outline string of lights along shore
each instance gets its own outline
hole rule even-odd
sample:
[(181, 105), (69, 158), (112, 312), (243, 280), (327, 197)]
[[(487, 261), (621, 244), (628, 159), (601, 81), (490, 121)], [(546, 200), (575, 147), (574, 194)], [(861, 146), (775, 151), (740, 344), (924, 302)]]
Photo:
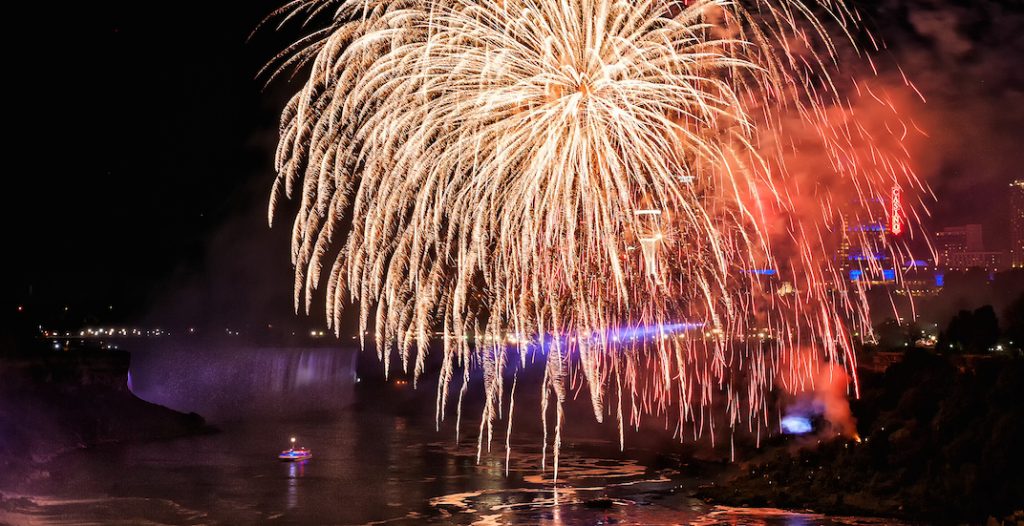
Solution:
[[(566, 399), (580, 392), (589, 397), (595, 419), (617, 425), (620, 441), (645, 418), (662, 420), (682, 440), (778, 430), (777, 418), (767, 410), (772, 389), (807, 389), (825, 365), (839, 365), (854, 375), (853, 334), (871, 332), (863, 280), (849, 280), (851, 269), (868, 278), (886, 273), (876, 256), (836, 262), (837, 249), (906, 261), (931, 192), (915, 175), (903, 141), (922, 133), (871, 78), (851, 78), (844, 63), (872, 60), (878, 50), (850, 4), (836, 0), (395, 0), (295, 0), (271, 19), (314, 27), (268, 67), (272, 75), (299, 71), (308, 76), (283, 113), (269, 217), (274, 224), (287, 196), (299, 201), (292, 228), (296, 310), (310, 311), (313, 301), (326, 301), (328, 323), (339, 332), (343, 307), (356, 303), (362, 332), (388, 368), (423, 373), (428, 352), (443, 353), (435, 414), (439, 422), (461, 411), (471, 372), (482, 368), (484, 401), (478, 440), (480, 452), (503, 439), (508, 458), (517, 380), (524, 368), (543, 368), (544, 465), (551, 454), (556, 479)], [(871, 120), (859, 120), (856, 109), (869, 107)]]

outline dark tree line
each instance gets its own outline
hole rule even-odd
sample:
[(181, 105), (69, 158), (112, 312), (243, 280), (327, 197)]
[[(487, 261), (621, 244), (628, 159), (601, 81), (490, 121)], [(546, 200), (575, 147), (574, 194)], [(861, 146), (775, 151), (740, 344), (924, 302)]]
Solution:
[[(1024, 348), (1024, 294), (1010, 303), (1000, 316), (992, 305), (986, 305), (973, 309), (963, 309), (954, 314), (944, 326), (940, 326), (935, 351), (945, 354), (987, 354), (993, 352), (1021, 353)], [(925, 338), (928, 332), (927, 327), (916, 321), (908, 324), (902, 324), (890, 318), (879, 324), (875, 329), (878, 349), (887, 351), (902, 350), (915, 347)]]
[(998, 318), (995, 311), (991, 305), (986, 305), (972, 311), (962, 310), (950, 320), (946, 328), (941, 334), (936, 346), (939, 351), (966, 354), (983, 354), (995, 349), (1001, 337), (1001, 333)]

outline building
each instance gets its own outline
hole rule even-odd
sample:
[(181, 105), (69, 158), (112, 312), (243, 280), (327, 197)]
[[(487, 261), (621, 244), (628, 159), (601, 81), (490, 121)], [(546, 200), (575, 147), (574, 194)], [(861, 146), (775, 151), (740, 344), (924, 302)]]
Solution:
[(851, 220), (844, 214), (842, 218), (842, 235), (838, 255), (841, 271), (848, 276), (850, 281), (856, 281), (869, 285), (890, 283), (896, 281), (896, 272), (890, 257), (888, 238), (890, 234), (888, 226), (884, 220)]
[(905, 262), (902, 273), (902, 287), (895, 290), (896, 294), (902, 295), (906, 294), (917, 297), (930, 297), (938, 294), (944, 285), (944, 273), (936, 267), (933, 261), (926, 259), (916, 259)]
[(653, 208), (637, 210), (634, 213), (638, 230), (636, 236), (640, 244), (644, 260), (645, 271), (649, 278), (653, 279), (657, 284), (664, 284), (664, 279), (658, 261), (659, 248), (663, 242), (662, 223), (662, 210)]
[(1024, 268), (1024, 179), (1020, 179), (1013, 181), (1010, 185), (1010, 215), (1011, 237), (1010, 261), (1012, 268)]
[(884, 373), (891, 365), (902, 362), (904, 355), (904, 351), (897, 352), (876, 351), (868, 353), (864, 353), (858, 360), (857, 365), (859, 369), (878, 373)]
[(987, 251), (984, 246), (982, 225), (970, 224), (961, 226), (948, 227), (935, 234), (935, 241), (938, 258), (938, 266), (944, 270), (962, 271), (974, 268), (978, 268), (993, 272), (1005, 269), (1007, 265), (1006, 254), (1001, 251)]
[(1002, 251), (979, 251), (977, 252), (964, 252), (951, 254), (947, 257), (940, 259), (942, 263), (940, 267), (944, 270), (963, 271), (974, 269), (980, 269), (992, 272), (998, 272), (1006, 269), (1007, 265), (1006, 253)]
[(979, 252), (984, 251), (983, 232), (982, 226), (978, 224), (963, 225), (965, 226), (948, 227), (935, 234), (935, 243), (940, 256), (944, 259), (951, 254), (970, 252)]

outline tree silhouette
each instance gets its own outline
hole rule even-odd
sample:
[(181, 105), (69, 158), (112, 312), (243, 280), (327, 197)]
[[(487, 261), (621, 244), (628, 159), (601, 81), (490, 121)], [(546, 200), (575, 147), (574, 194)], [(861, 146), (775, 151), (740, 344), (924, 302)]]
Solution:
[(941, 335), (938, 346), (938, 350), (967, 354), (977, 354), (986, 352), (997, 343), (1000, 335), (999, 323), (995, 311), (991, 305), (986, 305), (973, 311), (962, 310), (952, 318), (947, 328)]

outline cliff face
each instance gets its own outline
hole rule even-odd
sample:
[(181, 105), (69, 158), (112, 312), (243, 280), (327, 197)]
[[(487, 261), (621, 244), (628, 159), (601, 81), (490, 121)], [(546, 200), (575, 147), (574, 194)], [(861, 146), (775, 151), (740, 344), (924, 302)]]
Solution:
[(184, 414), (138, 399), (127, 389), (127, 376), (130, 357), (128, 353), (116, 351), (95, 351), (91, 352), (56, 353), (44, 352), (36, 354), (10, 357), (0, 356), (0, 489), (14, 489), (35, 478), (47, 476), (41, 467), (61, 453), (78, 448), (84, 448), (107, 442), (175, 437), (209, 430), (201, 416), (194, 414)]

